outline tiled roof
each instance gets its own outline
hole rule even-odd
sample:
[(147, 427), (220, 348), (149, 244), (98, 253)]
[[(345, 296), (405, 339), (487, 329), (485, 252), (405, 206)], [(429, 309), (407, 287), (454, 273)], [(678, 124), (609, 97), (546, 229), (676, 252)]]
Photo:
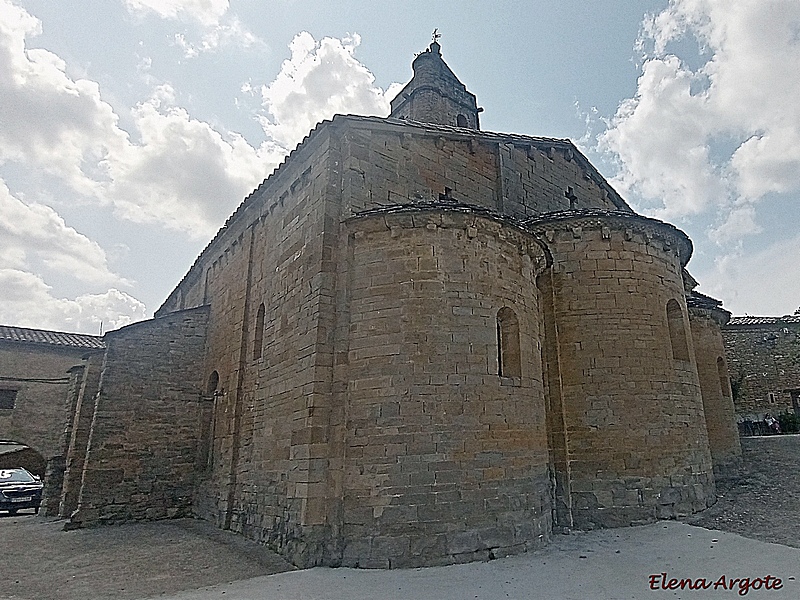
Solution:
[(692, 291), (690, 295), (686, 297), (687, 306), (691, 307), (711, 309), (722, 309), (722, 301), (711, 297), (696, 291)]
[(101, 349), (105, 347), (102, 337), (92, 335), (52, 331), (0, 325), (0, 341), (5, 341), (40, 344), (63, 347), (91, 349)]
[(754, 316), (732, 317), (729, 322), (728, 326), (766, 325), (796, 324), (800, 324), (800, 315), (788, 315), (780, 317), (762, 317)]

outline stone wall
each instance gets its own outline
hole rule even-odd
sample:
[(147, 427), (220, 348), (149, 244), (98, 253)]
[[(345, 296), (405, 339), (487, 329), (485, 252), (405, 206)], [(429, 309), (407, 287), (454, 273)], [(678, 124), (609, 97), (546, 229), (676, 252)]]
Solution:
[(514, 141), (492, 134), (447, 132), (418, 125), (400, 125), (343, 119), (334, 123), (342, 132), (343, 171), (342, 176), (346, 210), (351, 213), (388, 205), (437, 200), (442, 195), (475, 206), (482, 206), (520, 219), (545, 212), (585, 208), (624, 209), (625, 205), (588, 165), (571, 144), (559, 141), (543, 142), (524, 138)]
[(692, 336), (702, 396), (711, 455), (716, 479), (720, 480), (736, 476), (741, 462), (742, 451), (738, 433), (728, 370), (723, 341), (720, 326), (726, 322), (729, 315), (725, 311), (692, 307), (689, 311)]
[[(342, 344), (337, 371), (348, 376), (339, 396), (344, 406), (343, 565), (367, 567), (419, 566), (488, 558), (541, 546), (549, 540), (551, 518), (550, 489), (542, 375), (538, 295), (534, 278), (545, 266), (545, 253), (534, 238), (508, 226), (469, 214), (413, 210), (354, 219), (349, 223), (348, 322), (339, 332)], [(501, 377), (498, 373), (498, 311), (511, 309), (517, 317), (520, 376)]]
[(87, 349), (58, 347), (50, 345), (0, 341), (0, 388), (17, 390), (14, 409), (0, 409), (0, 439), (11, 440), (30, 446), (48, 460), (63, 455), (63, 433), (70, 414), (68, 370), (80, 362)]
[[(628, 524), (702, 509), (714, 494), (710, 454), (680, 272), (691, 251), (688, 239), (667, 225), (635, 216), (569, 142), (464, 131), (362, 117), (338, 117), (317, 127), (281, 167), (238, 208), (156, 315), (162, 318), (187, 307), (208, 304), (209, 324), (200, 385), (209, 410), (198, 416), (201, 460), (193, 509), (201, 517), (265, 543), (299, 565), (401, 566), (484, 558), (540, 545), (550, 534), (554, 485), (556, 523), (567, 527)], [(522, 376), (498, 377), (498, 331), (501, 308), (513, 311)], [(673, 359), (665, 305), (675, 302), (687, 356)], [(549, 227), (533, 222), (538, 242), (516, 220), (562, 210)], [(537, 281), (547, 249), (551, 245), (557, 264)], [(587, 211), (601, 215), (585, 226), (569, 219)]]
[(92, 421), (95, 411), (97, 393), (99, 388), (101, 372), (106, 353), (102, 351), (89, 354), (79, 372), (77, 396), (72, 417), (68, 424), (69, 435), (66, 444), (64, 471), (63, 479), (59, 497), (58, 515), (66, 519), (78, 508), (78, 500)]
[(66, 401), (66, 411), (67, 420), (60, 437), (61, 454), (48, 461), (42, 496), (41, 511), (44, 515), (51, 516), (58, 515), (64, 478), (68, 440), (71, 434), (71, 424), (68, 415), (74, 412), (79, 397), (81, 382), (85, 368), (83, 364), (72, 366), (68, 371), (69, 377), (69, 384)]
[(200, 457), (199, 423), (203, 413), (202, 372), (196, 367), (202, 363), (207, 317), (206, 308), (198, 308), (131, 325), (107, 334), (105, 340), (107, 348), (89, 438), (77, 510), (71, 517), (71, 527), (140, 519), (156, 519), (190, 515)]
[[(574, 215), (556, 219), (543, 218), (531, 224), (547, 241), (553, 256), (554, 319), (557, 336), (560, 379), (548, 378), (561, 388), (548, 390), (562, 402), (567, 460), (559, 477), (569, 482), (570, 498), (556, 498), (557, 503), (570, 504), (574, 525), (583, 528), (628, 525), (689, 513), (706, 507), (715, 498), (712, 467), (696, 365), (692, 353), (681, 272), (682, 263), (688, 259), (690, 247), (685, 236), (670, 226), (639, 217)], [(677, 324), (669, 326), (667, 306), (672, 302), (678, 312)], [(673, 349), (670, 328), (684, 347)]]
[(767, 412), (775, 416), (783, 412), (800, 412), (800, 316), (782, 318), (748, 317), (735, 318), (722, 329), (733, 388), (736, 414), (741, 419), (761, 420)]
[(337, 199), (341, 193), (337, 151), (326, 136), (318, 136), (314, 145), (308, 145), (242, 209), (241, 215), (214, 244), (215, 254), (208, 253), (205, 292), (210, 305), (210, 325), (204, 373), (207, 382), (214, 372), (220, 376), (211, 426), (213, 441), (209, 468), (196, 500), (196, 513), (222, 526), (268, 544), (297, 563), (309, 566), (330, 560), (330, 511), (335, 510), (328, 498), (327, 471), (330, 458), (325, 435), (331, 382), (332, 352), (330, 335), (334, 309), (335, 266), (332, 260), (339, 219)]

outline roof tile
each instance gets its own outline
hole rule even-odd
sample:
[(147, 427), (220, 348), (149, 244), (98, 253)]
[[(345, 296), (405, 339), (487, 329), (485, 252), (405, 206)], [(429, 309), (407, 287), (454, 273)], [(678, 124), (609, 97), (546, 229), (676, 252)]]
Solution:
[(105, 347), (102, 337), (85, 334), (61, 332), (0, 325), (0, 341), (5, 341), (40, 344), (65, 347), (92, 349), (101, 349)]

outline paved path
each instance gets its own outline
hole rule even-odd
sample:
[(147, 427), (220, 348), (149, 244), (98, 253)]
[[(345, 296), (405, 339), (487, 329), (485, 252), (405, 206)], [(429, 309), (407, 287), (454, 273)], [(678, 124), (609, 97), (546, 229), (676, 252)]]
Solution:
[[(747, 588), (747, 598), (778, 600), (797, 600), (800, 596), (800, 549), (750, 540), (737, 535), (712, 531), (675, 522), (664, 522), (642, 527), (608, 530), (558, 537), (546, 550), (489, 562), (422, 569), (389, 571), (319, 568), (256, 578), (168, 596), (161, 600), (420, 600), (424, 599), (449, 600), (563, 599), (588, 600), (646, 599), (712, 599), (741, 598), (741, 591)], [(704, 577), (709, 589), (652, 590), (650, 586), (651, 574), (656, 588), (669, 584), (671, 579), (692, 578), (692, 584)], [(730, 580), (748, 578), (759, 590), (737, 582), (729, 590)], [(764, 578), (769, 575), (769, 586), (779, 585), (780, 589), (764, 590)], [(667, 574), (663, 585), (661, 573)]]

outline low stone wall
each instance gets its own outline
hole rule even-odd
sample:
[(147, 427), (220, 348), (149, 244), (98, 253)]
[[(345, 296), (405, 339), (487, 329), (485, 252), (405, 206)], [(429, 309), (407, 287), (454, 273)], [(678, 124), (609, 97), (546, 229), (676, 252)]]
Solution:
[(170, 314), (164, 317), (132, 325), (106, 335), (107, 350), (90, 434), (77, 511), (72, 515), (71, 527), (140, 519), (153, 519), (190, 516), (198, 466), (200, 419), (202, 404), (202, 374), (197, 367), (203, 359), (207, 311), (204, 307)]

